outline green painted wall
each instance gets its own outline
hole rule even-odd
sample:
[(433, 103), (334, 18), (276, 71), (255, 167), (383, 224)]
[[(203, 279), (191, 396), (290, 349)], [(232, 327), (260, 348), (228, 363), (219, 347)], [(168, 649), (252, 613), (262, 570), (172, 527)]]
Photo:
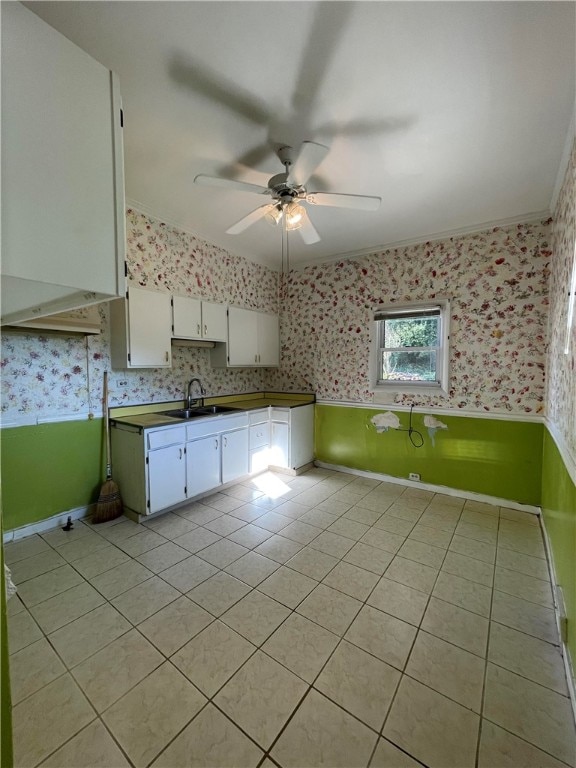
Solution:
[[(12, 719), (8, 653), (8, 646), (6, 612), (6, 599), (4, 573), (3, 552), (2, 544), (0, 542), (0, 676), (0, 701), (1, 705), (0, 718), (0, 765), (4, 768), (12, 768), (13, 763), (12, 740)], [(0, 538), (2, 534), (2, 524), (0, 511)]]
[(27, 426), (4, 429), (1, 433), (1, 468), (4, 529), (8, 530), (47, 518), (58, 513), (93, 503), (97, 500), (103, 477), (102, 449), (103, 445), (103, 419), (61, 422), (35, 426)]
[(553, 552), (557, 579), (563, 590), (568, 619), (568, 645), (573, 663), (576, 663), (576, 487), (572, 481), (554, 441), (546, 429), (543, 438), (543, 472), (542, 495), (542, 512)]
[[(494, 496), (526, 504), (539, 505), (541, 492), (542, 446), (543, 425), (538, 423), (509, 421), (459, 416), (441, 416), (440, 420), (448, 426), (448, 430), (438, 430), (435, 435), (435, 448), (423, 423), (424, 413), (413, 413), (413, 427), (419, 430), (424, 438), (424, 445), (417, 449), (411, 444), (407, 433), (391, 429), (384, 433), (377, 433), (370, 421), (375, 414), (389, 410), (323, 405), (316, 405), (316, 457), (319, 461), (406, 479), (411, 472), (419, 473), (423, 482)], [(405, 411), (397, 411), (402, 427), (408, 427), (409, 414)]]

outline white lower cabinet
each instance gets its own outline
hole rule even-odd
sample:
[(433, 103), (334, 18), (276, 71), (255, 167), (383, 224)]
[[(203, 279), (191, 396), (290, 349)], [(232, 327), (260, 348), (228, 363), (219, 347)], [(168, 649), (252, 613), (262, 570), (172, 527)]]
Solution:
[(227, 483), (237, 479), (248, 474), (249, 470), (248, 463), (248, 429), (244, 428), (231, 432), (225, 433), (221, 436), (222, 446), (222, 483)]
[(221, 439), (220, 435), (213, 435), (186, 443), (187, 496), (190, 498), (215, 488), (220, 484), (221, 450), (220, 445)]
[(250, 421), (249, 436), (249, 470), (251, 474), (263, 471), (270, 465), (270, 431), (269, 408), (250, 412), (249, 417)]
[(149, 513), (154, 513), (166, 507), (175, 505), (186, 500), (186, 476), (185, 443), (148, 451), (148, 483)]
[(314, 405), (310, 404), (293, 408), (267, 408), (197, 419), (187, 422), (146, 429), (134, 425), (113, 420), (111, 433), (113, 469), (126, 509), (143, 516), (152, 514), (174, 506), (271, 466), (296, 470), (313, 460), (313, 433)]

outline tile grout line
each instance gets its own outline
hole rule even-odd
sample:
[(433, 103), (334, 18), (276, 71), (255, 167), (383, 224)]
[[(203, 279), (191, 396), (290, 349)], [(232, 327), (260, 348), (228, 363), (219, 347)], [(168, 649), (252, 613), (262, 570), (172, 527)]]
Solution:
[[(314, 684), (323, 671), (338, 648), (343, 644), (344, 636), (347, 630), (346, 629), (344, 633), (343, 634), (339, 636), (339, 639), (337, 644), (329, 656), (328, 656), (320, 670), (316, 675), (312, 683), (307, 683), (307, 681), (304, 681), (308, 687), (306, 692), (296, 707), (296, 708), (292, 713), (289, 719), (285, 724), (283, 729), (282, 729), (280, 733), (282, 733), (284, 729), (290, 721), (294, 715), (294, 714), (300, 705), (302, 700), (308, 695), (309, 691), (313, 688)], [(374, 574), (374, 572), (363, 569), (361, 570), (366, 570), (367, 573), (370, 573), (378, 576), (378, 579), (375, 585), (373, 586), (368, 594), (363, 600), (358, 601), (362, 604), (361, 605), (360, 609), (356, 612), (350, 623), (347, 628), (352, 624), (357, 617), (362, 608), (368, 605), (368, 601), (373, 592), (376, 587), (381, 581), (384, 576), (385, 578), (386, 571), (389, 566), (388, 566), (384, 572), (383, 574), (377, 573), (379, 574)], [(290, 606), (286, 606), (290, 612), (288, 616), (283, 620), (280, 625), (274, 629), (272, 633), (259, 645), (261, 646), (257, 646), (257, 650), (261, 650), (264, 654), (268, 655), (266, 651), (262, 650), (262, 647), (269, 637), (273, 635), (295, 612), (296, 614), (296, 610), (301, 603), (305, 600), (308, 595), (307, 595), (293, 608), (291, 608)], [(419, 622), (419, 623), (416, 628), (416, 634), (409, 653), (407, 657), (406, 663), (404, 665), (404, 670), (407, 664), (411, 654), (412, 649), (418, 635), (421, 630), (421, 625), (426, 612), (430, 602), (430, 598), (432, 597), (432, 592), (434, 588), (435, 587), (432, 587), (432, 591), (428, 593), (428, 597), (425, 609)], [(338, 560), (329, 570), (322, 578), (321, 582), (317, 582), (316, 586), (320, 584), (324, 583), (324, 581), (329, 575), (337, 566), (338, 564), (345, 562), (347, 562), (342, 559), (346, 556), (344, 555), (340, 557), (339, 556)], [(413, 530), (415, 526), (419, 523), (420, 519), (430, 504), (431, 500), (428, 505), (422, 511), (421, 510), (418, 518), (414, 523), (407, 536), (403, 536), (404, 542), (408, 541), (410, 534)], [(392, 699), (388, 708), (382, 727), (378, 733), (378, 737), (376, 743), (376, 748), (378, 744), (378, 741), (381, 736), (386, 720), (392, 708), (394, 699)], [(455, 531), (455, 527), (452, 531), (452, 535), (450, 539), (450, 543), (448, 544), (448, 548), (445, 549), (444, 557), (443, 556), (442, 563), (443, 563), (447, 555), (451, 551), (449, 548), (451, 542), (453, 538), (456, 534)], [(290, 561), (286, 561), (283, 563), (278, 563), (278, 567), (274, 573), (278, 571), (281, 567), (286, 567), (293, 571), (297, 573), (301, 573), (292, 568), (287, 564)], [(213, 576), (217, 575), (219, 573), (225, 573), (227, 572), (222, 569), (224, 568), (218, 568), (217, 572), (211, 576), (206, 579), (205, 579), (198, 584), (191, 588), (192, 589), (193, 589), (206, 581)], [(188, 597), (188, 598), (192, 603), (192, 604), (196, 605), (198, 604), (194, 603), (193, 599), (189, 597), (187, 593), (192, 590), (187, 590), (187, 592), (183, 593), (178, 589), (180, 593), (179, 597), (174, 599), (176, 600), (183, 596)], [(353, 599), (358, 600), (358, 598), (349, 595), (345, 592), (343, 592), (336, 587), (331, 587), (331, 589), (334, 589), (342, 594), (347, 596), (349, 597), (353, 597)], [(299, 551), (301, 551), (307, 547), (311, 544), (313, 540), (305, 544), (300, 543), (302, 542), (295, 542), (302, 545)], [(402, 679), (403, 675), (407, 674), (402, 670), (400, 670), (401, 677), (399, 679), (398, 685), (395, 692), (394, 697), (395, 697), (398, 688)], [(258, 591), (259, 584), (254, 587), (251, 587), (253, 586), (247, 584), (247, 585), (251, 591), (251, 592), (247, 593), (249, 594), (255, 590)], [(346, 515), (346, 513), (352, 507), (349, 507), (349, 509), (339, 515), (340, 516), (335, 517), (335, 521), (336, 520), (340, 519)], [(92, 586), (88, 579), (85, 577), (80, 572), (80, 576), (81, 576), (83, 580), (83, 583), (87, 583), (91, 586)], [(155, 612), (150, 616), (154, 615), (165, 608), (173, 602), (172, 600), (171, 602), (160, 608)], [(352, 717), (365, 725), (367, 725), (362, 720), (352, 713), (349, 713)], [(128, 622), (132, 625), (130, 629), (135, 628), (142, 637), (142, 635), (138, 629), (138, 625), (134, 624), (131, 623), (133, 622)], [(136, 560), (137, 556), (133, 556), (127, 553), (124, 553), (133, 561), (139, 562)], [(346, 709), (336, 702), (331, 702), (341, 709), (346, 712), (349, 712)], [(397, 549), (396, 553), (392, 553), (392, 559), (389, 564), (390, 565), (394, 560), (397, 555), (398, 557), (398, 551)], [(293, 674), (297, 674), (291, 671), (288, 667), (284, 667), (284, 665), (280, 662), (278, 662), (275, 658), (274, 660), (282, 666)], [(74, 679), (72, 671), (68, 668), (66, 664), (64, 664), (66, 671), (71, 674), (72, 678)], [(171, 663), (170, 657), (167, 657), (163, 654), (165, 661), (163, 662), (168, 661), (174, 666), (175, 666), (172, 661)], [(492, 605), (492, 601), (494, 592), (494, 582), (491, 589), (491, 603)], [(221, 618), (219, 617), (213, 617), (213, 619), (208, 626), (209, 626), (215, 621), (221, 620)], [(350, 537), (344, 536), (345, 539), (346, 537), (349, 541), (353, 541), (354, 542), (353, 547), (355, 543), (358, 543), (358, 540), (349, 538)], [(435, 584), (439, 577), (441, 570), (441, 565), (439, 570), (438, 568), (438, 573), (435, 579)], [(106, 603), (112, 605), (111, 600), (103, 596), (104, 599)], [(163, 536), (165, 540), (164, 544), (165, 543), (169, 542), (173, 542), (173, 540)], [(410, 559), (412, 558), (407, 558), (413, 562), (419, 563), (425, 565), (427, 564), (425, 563), (421, 563), (421, 561), (415, 560)], [(56, 551), (58, 551), (58, 548), (46, 542), (48, 545), (50, 547)], [(253, 548), (248, 547), (248, 551), (246, 554), (249, 552), (253, 552), (256, 548), (257, 547), (251, 547)], [(248, 660), (245, 660), (247, 661), (243, 663), (239, 669), (235, 671), (231, 677), (233, 677), (239, 670)], [(162, 578), (160, 574), (163, 572), (160, 572), (156, 574), (152, 572), (151, 578), (155, 575), (160, 576), (158, 577)], [(281, 530), (276, 532), (272, 532), (272, 535), (276, 534), (277, 535), (281, 536)], [(185, 727), (187, 727), (192, 720), (197, 716), (198, 716), (199, 712), (187, 723)], [(265, 755), (267, 755), (271, 750), (273, 745), (266, 751), (265, 749)], [(293, 522), (297, 521), (300, 518), (296, 518), (292, 519), (291, 517), (291, 523), (289, 523), (289, 525)], [(238, 602), (244, 598), (239, 598), (239, 600), (232, 604), (227, 610)], [(47, 636), (40, 627), (40, 630), (43, 636), (47, 638)], [(465, 507), (463, 506), (460, 511), (460, 515), (459, 520)], [(369, 530), (374, 527), (375, 523), (374, 523), (368, 527), (368, 531)], [(487, 659), (484, 659), (484, 663), (485, 669), (486, 670), (487, 663)], [(244, 520), (245, 524), (238, 530), (240, 530), (247, 524), (254, 524), (251, 522), (252, 523), (247, 523)], [(70, 565), (76, 570), (74, 567), (73, 562), (68, 562), (69, 566)], [(302, 513), (302, 516), (308, 512), (306, 511), (312, 511), (309, 509)], [(322, 627), (322, 625), (318, 625), (317, 623), (312, 620), (308, 619), (310, 621), (311, 621), (319, 626)], [(223, 684), (223, 685), (219, 690), (227, 684), (228, 680)], [(64, 592), (58, 594), (65, 594), (65, 593), (70, 590), (64, 590)], [(254, 651), (249, 658), (252, 658), (256, 651)], [(494, 564), (491, 564), (494, 570), (496, 566), (494, 562)], [(387, 507), (387, 510), (392, 506), (394, 502), (392, 502), (392, 504)], [(27, 606), (25, 604), (25, 609), (30, 613)], [(280, 734), (279, 734), (273, 744), (276, 743), (277, 739), (279, 738)], [(196, 689), (196, 687), (192, 681), (188, 681), (193, 685)], [(382, 515), (375, 521), (376, 522), (381, 519)], [(116, 546), (116, 545), (109, 541), (110, 545)], [(153, 547), (152, 550), (147, 550), (149, 551), (153, 551), (153, 550), (158, 547)], [(518, 573), (520, 573), (518, 571), (514, 571), (514, 569), (508, 569)], [(226, 714), (227, 713), (222, 713), (227, 717), (231, 720)], [(330, 497), (327, 497), (325, 501), (328, 501)], [(330, 701), (332, 701), (329, 697), (325, 697)], [(97, 714), (97, 718), (101, 719), (101, 717)], [(104, 649), (99, 649), (99, 650), (94, 653), (96, 653)], [(465, 557), (469, 557), (469, 555), (462, 555)], [(229, 513), (222, 513), (226, 515), (231, 514)], [(86, 698), (86, 694), (82, 691), (83, 694)], [(238, 725), (234, 723), (236, 727), (240, 727)], [(222, 537), (227, 540), (227, 535), (226, 537)], [(268, 514), (267, 510), (264, 514)], [(190, 553), (190, 555), (196, 554), (194, 553)], [(315, 586), (312, 591), (317, 588), (316, 587)], [(205, 610), (203, 606), (199, 606)], [(371, 726), (367, 726), (373, 730)], [(451, 644), (450, 641), (445, 641), (447, 642)], [(374, 751), (374, 750), (373, 750), (372, 755), (373, 757)], [(337, 494), (338, 491), (333, 492)], [(157, 546), (164, 546), (161, 544)], [(440, 549), (444, 549), (443, 547), (440, 547)], [(200, 710), (201, 712), (204, 708), (204, 707)], [(161, 534), (157, 534), (161, 536), (163, 535)], [(120, 546), (116, 548), (120, 549)], [(315, 578), (314, 581), (318, 581)], [(536, 603), (535, 603), (535, 605), (540, 605)], [(383, 611), (381, 612), (385, 613), (387, 612)], [(393, 614), (389, 614), (387, 615), (392, 615), (393, 617)], [(377, 659), (379, 658), (377, 657), (373, 657)], [(529, 678), (525, 678), (523, 679), (528, 679), (529, 681)], [(547, 687), (545, 686), (541, 686), (545, 688)], [(431, 690), (436, 690), (432, 688), (431, 688)], [(326, 695), (324, 694), (320, 694), (324, 696)], [(107, 647), (108, 643), (104, 648)], [(60, 658), (58, 654), (56, 653), (59, 658)], [(554, 690), (552, 689), (546, 689), (549, 690)], [(277, 601), (281, 603), (282, 605), (281, 601)], [(268, 658), (274, 658), (272, 657), (268, 656), (270, 657)], [(125, 692), (123, 695), (127, 694)], [(484, 696), (484, 691), (483, 693), (483, 698)], [(161, 752), (165, 750), (163, 750), (159, 753), (161, 754)], [(320, 534), (321, 533), (317, 534), (319, 536)], [(341, 534), (336, 534), (339, 535), (343, 535)], [(435, 546), (433, 545), (428, 545), (431, 546)], [(361, 567), (359, 566), (354, 566), (357, 567)], [(382, 610), (380, 609), (375, 609), (378, 610)], [(459, 646), (454, 646), (457, 647), (461, 647)], [(372, 655), (374, 654), (369, 654), (370, 655), (374, 656)], [(323, 503), (325, 502), (321, 502), (319, 503)], [(323, 529), (324, 531), (327, 529)], [(426, 543), (428, 542), (424, 542), (422, 543)], [(476, 558), (472, 558), (470, 559), (474, 559)], [(45, 574), (41, 574), (39, 575), (43, 575)], [(304, 574), (302, 575), (306, 575), (308, 574)], [(146, 582), (142, 582), (140, 583), (144, 583)], [(266, 593), (262, 593), (260, 594), (264, 594)], [(267, 595), (267, 597), (271, 597), (269, 596)], [(52, 598), (48, 598), (46, 599), (50, 599)], [(145, 618), (149, 618), (151, 617), (147, 617)], [(116, 638), (114, 639), (118, 639), (120, 638)], [(370, 653), (368, 652), (364, 651), (367, 653)], [(90, 655), (94, 655), (96, 654), (92, 654)], [(484, 678), (485, 680), (485, 676), (484, 674)], [(427, 686), (425, 687), (429, 687), (431, 686)], [(209, 701), (212, 699), (208, 699)], [(325, 627), (322, 628), (326, 629)], [(120, 637), (123, 636), (122, 634)], [(192, 636), (195, 637), (196, 635)], [(176, 653), (177, 651), (173, 652)], [(378, 660), (382, 661), (381, 659)], [(298, 675), (295, 676), (299, 677)], [(522, 675), (519, 676), (523, 677)], [(138, 683), (134, 684), (137, 685)], [(131, 689), (128, 690), (132, 690), (132, 687)], [(215, 692), (214, 697), (216, 694)], [(491, 621), (491, 619), (488, 620)], [(154, 645), (153, 642), (152, 645)], [(277, 513), (280, 514), (282, 513)], [(386, 513), (381, 513), (384, 514)], [(256, 520), (258, 519), (257, 517)], [(403, 518), (398, 518), (401, 519)], [(358, 522), (360, 521), (355, 521)], [(230, 535), (232, 534), (227, 534)], [(82, 538), (81, 536), (80, 539)], [(260, 545), (255, 545), (258, 546)], [(125, 550), (120, 550), (123, 551)], [(382, 550), (385, 551), (387, 550)], [(23, 558), (26, 559), (28, 558)], [(83, 558), (78, 558), (81, 559)], [(480, 561), (483, 562), (485, 561)], [(165, 582), (168, 583), (170, 582)], [(421, 590), (416, 590), (419, 591)], [(125, 593), (120, 593), (123, 594)], [(427, 593), (422, 593), (425, 594)], [(271, 598), (274, 599), (276, 598)], [(87, 614), (82, 614), (85, 615)], [(138, 622), (141, 623), (143, 622)], [(411, 622), (406, 622), (409, 623)], [(67, 625), (62, 625), (65, 626)], [(125, 634), (127, 633), (122, 633)], [(115, 641), (110, 641), (113, 642)], [(346, 641), (349, 642), (351, 641)], [(318, 689), (313, 689), (316, 690)], [(449, 698), (451, 697), (446, 697)], [(459, 705), (462, 706), (464, 705)]]

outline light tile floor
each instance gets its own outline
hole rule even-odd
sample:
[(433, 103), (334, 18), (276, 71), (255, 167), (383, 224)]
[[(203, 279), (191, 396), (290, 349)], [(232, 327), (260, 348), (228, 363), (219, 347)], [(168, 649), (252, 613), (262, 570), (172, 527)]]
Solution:
[(16, 767), (86, 768), (212, 766), (352, 767), (397, 768), (422, 765), (438, 768), (558, 768), (575, 763), (575, 731), (556, 631), (549, 576), (538, 518), (522, 512), (316, 468), (296, 478), (269, 473), (139, 525), (125, 518), (97, 526), (77, 521), (71, 533), (55, 530), (6, 545), (5, 553), (19, 591), (8, 608)]

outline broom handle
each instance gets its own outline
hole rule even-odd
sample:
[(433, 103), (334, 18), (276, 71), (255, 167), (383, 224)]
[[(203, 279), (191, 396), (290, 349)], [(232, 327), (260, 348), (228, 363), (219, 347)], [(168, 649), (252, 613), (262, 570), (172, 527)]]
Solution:
[(104, 371), (103, 392), (103, 398), (104, 414), (106, 437), (106, 478), (107, 480), (111, 478), (111, 455), (110, 432), (110, 428), (108, 414), (108, 372)]

